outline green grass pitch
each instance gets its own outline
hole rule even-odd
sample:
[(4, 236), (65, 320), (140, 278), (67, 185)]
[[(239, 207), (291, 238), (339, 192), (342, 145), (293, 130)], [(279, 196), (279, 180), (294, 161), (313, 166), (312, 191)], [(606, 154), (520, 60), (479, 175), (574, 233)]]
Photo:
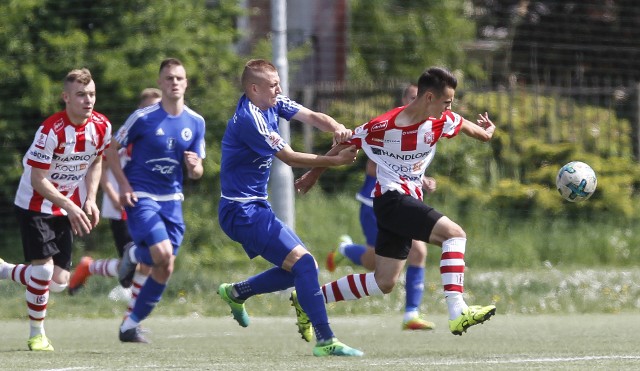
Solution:
[(572, 370), (599, 369), (608, 370), (640, 368), (640, 352), (637, 335), (640, 331), (640, 313), (570, 315), (502, 315), (498, 312), (489, 322), (471, 328), (462, 336), (454, 336), (448, 332), (446, 316), (439, 314), (430, 317), (439, 327), (430, 332), (405, 332), (400, 330), (401, 315), (331, 316), (332, 327), (342, 341), (366, 352), (363, 358), (316, 358), (311, 355), (312, 344), (299, 339), (293, 317), (255, 317), (248, 328), (241, 328), (230, 317), (150, 317), (143, 325), (152, 331), (148, 336), (152, 344), (122, 344), (116, 339), (120, 319), (49, 319), (46, 324), (47, 334), (56, 348), (54, 353), (35, 353), (27, 350), (28, 321), (0, 320), (0, 369), (55, 370), (131, 370), (135, 369), (180, 370), (313, 370), (327, 369), (346, 370), (480, 370), (549, 369)]

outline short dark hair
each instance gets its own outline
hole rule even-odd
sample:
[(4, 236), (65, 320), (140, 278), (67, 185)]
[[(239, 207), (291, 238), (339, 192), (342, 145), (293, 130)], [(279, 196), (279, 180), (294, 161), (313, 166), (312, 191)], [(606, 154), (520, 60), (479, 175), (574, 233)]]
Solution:
[(451, 88), (455, 90), (457, 87), (457, 78), (447, 69), (440, 67), (431, 67), (424, 71), (419, 78), (418, 83), (418, 96), (421, 96), (428, 91), (438, 95), (442, 94), (447, 87)]
[(162, 71), (165, 67), (174, 65), (177, 66), (183, 66), (182, 62), (179, 59), (175, 58), (169, 58), (165, 59), (161, 62), (159, 70), (159, 73), (163, 72)]

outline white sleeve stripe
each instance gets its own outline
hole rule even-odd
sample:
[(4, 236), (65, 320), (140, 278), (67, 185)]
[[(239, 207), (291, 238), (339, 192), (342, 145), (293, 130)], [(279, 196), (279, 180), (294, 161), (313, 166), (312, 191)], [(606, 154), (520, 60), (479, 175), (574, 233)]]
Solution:
[(252, 104), (250, 104), (250, 111), (253, 118), (257, 125), (258, 130), (263, 136), (268, 137), (270, 134), (267, 123), (263, 116), (258, 107), (257, 107)]

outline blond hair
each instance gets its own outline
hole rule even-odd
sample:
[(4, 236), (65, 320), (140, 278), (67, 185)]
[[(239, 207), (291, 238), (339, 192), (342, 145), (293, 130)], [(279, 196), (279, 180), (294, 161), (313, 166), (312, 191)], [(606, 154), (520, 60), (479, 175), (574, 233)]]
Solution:
[(268, 72), (272, 72), (277, 73), (277, 68), (270, 62), (266, 60), (262, 59), (251, 59), (246, 63), (242, 74), (241, 81), (243, 88), (246, 88), (249, 84), (256, 83), (256, 80), (263, 78), (264, 73)]
[(65, 88), (70, 84), (75, 83), (73, 82), (78, 82), (84, 85), (88, 84), (92, 81), (92, 77), (90, 72), (86, 67), (81, 69), (74, 69), (68, 72), (68, 73), (64, 79), (64, 84)]

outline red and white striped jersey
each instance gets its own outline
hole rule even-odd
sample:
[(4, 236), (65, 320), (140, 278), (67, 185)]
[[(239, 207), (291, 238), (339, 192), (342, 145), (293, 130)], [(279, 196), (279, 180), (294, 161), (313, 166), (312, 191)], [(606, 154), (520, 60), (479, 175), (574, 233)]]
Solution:
[(49, 170), (46, 177), (58, 191), (81, 207), (86, 199), (85, 177), (89, 168), (96, 158), (101, 155), (110, 142), (112, 133), (112, 125), (104, 115), (94, 111), (83, 126), (74, 126), (69, 119), (65, 110), (51, 116), (44, 121), (37, 131), (33, 142), (23, 159), (24, 170), (15, 199), (15, 205), (22, 208), (47, 214), (60, 215), (67, 215), (66, 211), (60, 208), (36, 192), (33, 188), (31, 182), (31, 171), (32, 167)]
[(372, 197), (377, 197), (389, 190), (394, 190), (421, 200), (423, 199), (422, 183), (421, 179), (426, 170), (434, 157), (438, 140), (443, 137), (450, 138), (457, 135), (462, 125), (462, 116), (447, 110), (438, 120), (432, 117), (423, 122), (404, 127), (397, 127), (395, 123), (396, 117), (405, 107), (398, 107), (356, 128), (350, 142), (363, 150), (371, 160), (377, 164), (376, 184), (372, 192)]

